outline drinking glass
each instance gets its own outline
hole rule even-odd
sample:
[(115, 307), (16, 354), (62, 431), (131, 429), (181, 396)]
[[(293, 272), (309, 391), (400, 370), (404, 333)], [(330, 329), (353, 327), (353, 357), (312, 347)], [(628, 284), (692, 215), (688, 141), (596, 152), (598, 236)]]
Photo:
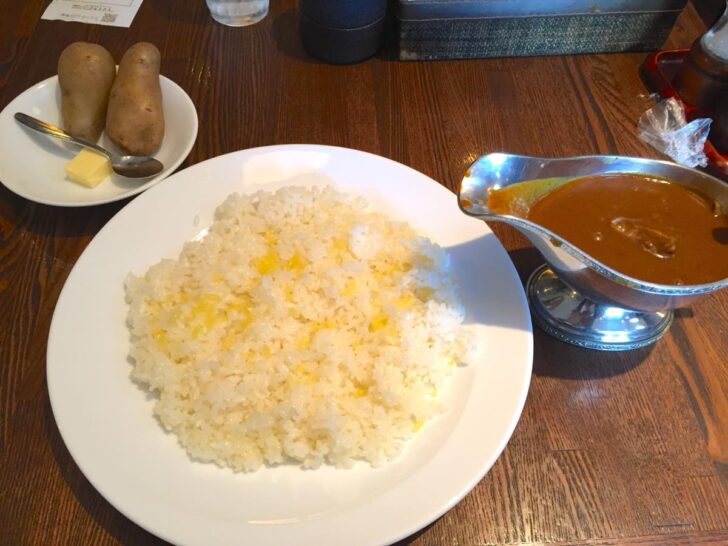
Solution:
[(217, 21), (228, 26), (244, 26), (253, 24), (264, 18), (268, 12), (269, 6), (269, 0), (205, 0), (211, 15)]

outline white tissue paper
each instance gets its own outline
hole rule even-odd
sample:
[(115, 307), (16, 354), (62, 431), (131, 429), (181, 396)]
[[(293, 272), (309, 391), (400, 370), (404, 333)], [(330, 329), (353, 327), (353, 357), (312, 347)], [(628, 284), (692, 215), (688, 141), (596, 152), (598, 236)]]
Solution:
[(687, 124), (682, 103), (672, 97), (658, 103), (647, 111), (640, 117), (637, 128), (639, 137), (659, 151), (667, 155), (676, 162), (689, 167), (706, 166), (709, 162), (703, 150), (710, 128), (712, 120), (708, 118), (696, 119)]

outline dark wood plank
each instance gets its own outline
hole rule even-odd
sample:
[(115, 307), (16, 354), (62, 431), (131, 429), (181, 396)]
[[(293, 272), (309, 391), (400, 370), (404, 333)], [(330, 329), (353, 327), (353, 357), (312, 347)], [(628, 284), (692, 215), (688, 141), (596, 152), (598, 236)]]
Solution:
[(715, 533), (687, 534), (680, 536), (672, 536), (658, 535), (628, 538), (623, 538), (554, 543), (553, 546), (645, 546), (658, 544), (662, 546), (718, 546), (726, 544), (728, 540), (728, 534), (724, 532), (717, 532)]

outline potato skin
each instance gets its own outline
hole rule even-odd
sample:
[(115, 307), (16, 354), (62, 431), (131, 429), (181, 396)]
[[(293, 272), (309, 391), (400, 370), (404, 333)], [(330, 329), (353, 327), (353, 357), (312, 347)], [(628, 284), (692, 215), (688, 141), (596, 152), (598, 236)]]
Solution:
[(113, 57), (105, 48), (97, 44), (82, 42), (74, 42), (65, 48), (59, 57), (57, 70), (61, 95), (61, 115), (63, 128), (73, 136), (95, 143), (100, 136), (104, 128), (110, 91), (116, 75), (116, 67)]
[(165, 125), (162, 106), (162, 98), (159, 75), (161, 56), (159, 51), (152, 43), (140, 42), (130, 47), (121, 60), (116, 79), (110, 93), (106, 123), (106, 132), (110, 139), (125, 152), (134, 155), (152, 155), (162, 143)]

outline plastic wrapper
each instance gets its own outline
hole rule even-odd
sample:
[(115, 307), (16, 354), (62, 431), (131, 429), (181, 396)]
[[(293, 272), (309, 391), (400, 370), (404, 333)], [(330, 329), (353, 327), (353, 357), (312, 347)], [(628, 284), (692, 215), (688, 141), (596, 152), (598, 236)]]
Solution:
[(705, 167), (709, 162), (703, 150), (710, 130), (711, 119), (707, 118), (696, 119), (687, 124), (683, 105), (673, 97), (659, 102), (645, 112), (640, 118), (637, 129), (640, 138), (681, 165), (692, 167), (700, 166)]

